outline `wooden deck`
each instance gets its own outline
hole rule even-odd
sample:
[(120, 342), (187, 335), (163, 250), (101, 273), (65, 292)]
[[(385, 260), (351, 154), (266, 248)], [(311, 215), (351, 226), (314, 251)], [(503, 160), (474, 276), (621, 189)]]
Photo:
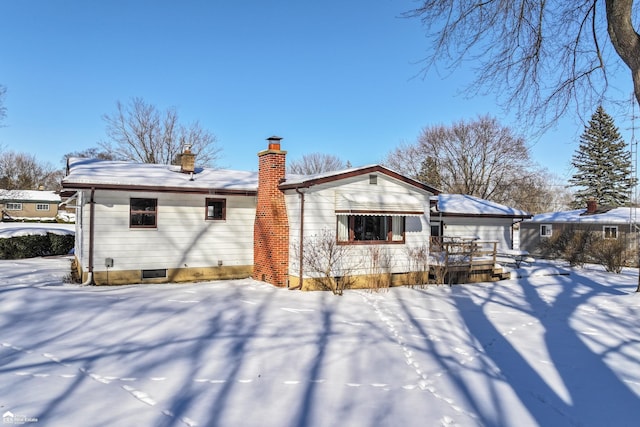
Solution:
[(510, 278), (510, 274), (497, 264), (497, 241), (482, 241), (470, 238), (432, 237), (430, 248), (431, 261), (430, 266), (430, 279), (436, 283), (451, 284), (472, 283), (486, 281), (496, 281)]

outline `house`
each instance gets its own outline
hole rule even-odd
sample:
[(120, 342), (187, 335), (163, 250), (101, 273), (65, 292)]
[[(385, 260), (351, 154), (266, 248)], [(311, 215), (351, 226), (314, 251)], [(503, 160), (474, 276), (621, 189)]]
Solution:
[(455, 194), (439, 194), (431, 197), (431, 215), (430, 219), (431, 235), (436, 236), (468, 238), (486, 241), (496, 241), (499, 249), (507, 250), (512, 249), (519, 249), (519, 224), (524, 220), (533, 216), (524, 211), (469, 195)]
[(2, 221), (55, 221), (58, 211), (58, 206), (61, 201), (60, 195), (52, 191), (36, 190), (0, 190), (0, 202), (2, 213)]
[(580, 231), (585, 231), (601, 233), (602, 237), (606, 239), (622, 239), (626, 241), (630, 251), (635, 250), (638, 243), (638, 223), (640, 212), (640, 208), (620, 207), (616, 208), (608, 207), (599, 207), (595, 200), (588, 200), (586, 208), (565, 211), (544, 213), (533, 216), (530, 220), (522, 222), (520, 231), (521, 237), (521, 247), (533, 254), (542, 255), (540, 246), (543, 241), (559, 235), (565, 230), (570, 228)]
[[(311, 176), (291, 176), (286, 174), (286, 151), (281, 150), (280, 137), (270, 137), (267, 149), (258, 153), (258, 172), (204, 169), (195, 167), (195, 156), (187, 150), (182, 156), (182, 164), (177, 166), (73, 158), (68, 160), (67, 175), (62, 181), (63, 192), (76, 206), (76, 227), (75, 270), (85, 283), (105, 284), (153, 283), (252, 277), (275, 285), (311, 289), (323, 275), (360, 278), (361, 285), (373, 274), (384, 273), (390, 284), (404, 284), (416, 265), (407, 254), (428, 248), (429, 231), (429, 200), (438, 190), (378, 165), (366, 166)], [(331, 268), (328, 272), (310, 264), (311, 254)], [(322, 252), (322, 238), (327, 236), (331, 244)], [(338, 250), (341, 254), (339, 265), (332, 262)], [(379, 262), (372, 266), (372, 253)]]

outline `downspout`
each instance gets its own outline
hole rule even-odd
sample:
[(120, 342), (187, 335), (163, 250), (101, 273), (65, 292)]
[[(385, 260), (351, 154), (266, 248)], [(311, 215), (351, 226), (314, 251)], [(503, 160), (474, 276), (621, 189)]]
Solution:
[[(515, 230), (515, 226), (519, 224), (525, 220), (525, 218), (520, 218), (520, 219), (513, 222), (511, 229), (511, 249), (514, 250), (515, 250), (514, 246)], [(519, 248), (517, 249), (521, 250), (521, 249), (520, 245), (521, 241), (519, 238)]]
[(304, 246), (304, 211), (305, 197), (305, 193), (300, 191), (299, 188), (295, 188), (296, 192), (300, 195), (301, 200), (300, 207), (300, 233), (299, 237), (300, 241), (299, 248), (299, 284), (295, 287), (289, 289), (293, 290), (302, 289), (303, 281), (303, 260), (304, 254), (303, 250)]
[(93, 276), (94, 262), (93, 258), (94, 248), (94, 228), (95, 206), (94, 196), (95, 192), (95, 188), (93, 186), (91, 189), (91, 194), (89, 203), (90, 207), (89, 226), (89, 250), (88, 259), (89, 257), (88, 266), (88, 275), (86, 280), (81, 285), (85, 286), (93, 284)]

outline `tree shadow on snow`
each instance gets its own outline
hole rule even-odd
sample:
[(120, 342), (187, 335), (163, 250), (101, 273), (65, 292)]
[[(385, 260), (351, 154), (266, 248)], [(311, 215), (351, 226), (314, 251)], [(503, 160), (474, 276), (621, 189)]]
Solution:
[[(605, 362), (606, 353), (598, 354), (586, 345), (583, 333), (572, 321), (581, 307), (588, 307), (590, 299), (600, 296), (613, 296), (626, 294), (612, 286), (605, 286), (587, 277), (573, 275), (556, 277), (549, 291), (527, 279), (491, 284), (492, 289), (484, 300), (474, 290), (474, 285), (463, 285), (455, 289), (470, 298), (453, 298), (469, 333), (480, 341), (482, 352), (497, 369), (498, 375), (510, 388), (538, 425), (550, 425), (560, 423), (567, 425), (623, 425), (636, 418), (640, 399)], [(518, 330), (513, 333), (521, 338), (525, 336), (527, 327), (542, 327), (541, 345), (550, 359), (533, 361), (530, 354), (524, 354), (528, 348), (510, 340), (508, 331), (500, 330), (490, 315), (489, 304), (497, 304), (510, 311)], [(505, 419), (499, 415), (509, 413), (509, 408), (501, 408), (500, 393), (495, 390), (487, 390), (487, 395), (480, 396), (470, 390), (469, 385), (453, 372), (453, 378), (476, 410), (483, 416), (482, 425), (504, 425)], [(610, 325), (599, 325), (601, 333), (614, 326), (638, 328), (637, 321), (626, 325), (623, 318), (609, 317)], [(498, 291), (505, 286), (513, 286), (521, 290), (524, 303), (509, 301), (508, 293)], [(541, 370), (544, 363), (550, 363), (558, 378), (549, 380), (549, 372), (544, 376)], [(518, 313), (529, 316), (540, 323), (521, 323)], [(482, 409), (486, 398), (492, 399), (493, 408), (489, 413)], [(532, 340), (541, 334), (533, 332)]]

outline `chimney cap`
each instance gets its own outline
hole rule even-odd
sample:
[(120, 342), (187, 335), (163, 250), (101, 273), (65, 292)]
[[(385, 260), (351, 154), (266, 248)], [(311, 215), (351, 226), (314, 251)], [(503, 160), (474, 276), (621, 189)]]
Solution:
[(268, 138), (267, 137), (268, 145), (268, 150), (275, 150), (279, 151), (281, 150), (281, 146), (280, 141), (284, 138), (282, 138), (278, 136), (272, 136)]

